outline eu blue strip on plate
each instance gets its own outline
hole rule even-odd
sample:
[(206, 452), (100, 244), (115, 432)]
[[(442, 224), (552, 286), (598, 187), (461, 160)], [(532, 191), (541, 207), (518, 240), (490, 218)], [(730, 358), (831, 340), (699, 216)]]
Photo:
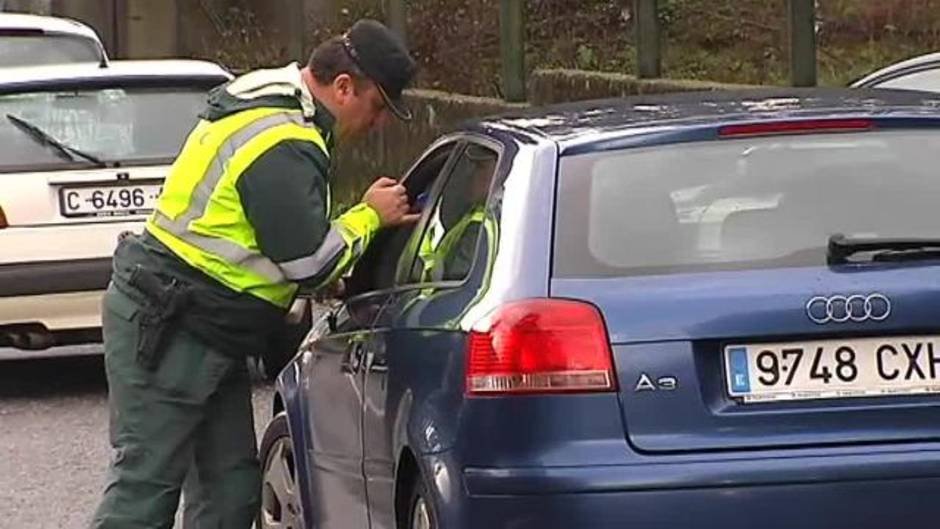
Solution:
[(747, 351), (745, 347), (734, 347), (727, 350), (730, 357), (729, 365), (732, 391), (736, 393), (749, 393), (750, 391)]

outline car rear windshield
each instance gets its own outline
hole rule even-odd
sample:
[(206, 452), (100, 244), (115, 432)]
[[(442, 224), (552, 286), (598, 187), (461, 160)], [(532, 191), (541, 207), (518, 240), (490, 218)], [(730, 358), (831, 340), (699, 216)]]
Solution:
[(172, 159), (178, 152), (188, 133), (196, 123), (198, 114), (205, 108), (207, 88), (190, 87), (176, 88), (139, 88), (104, 88), (34, 92), (0, 95), (0, 172), (36, 170), (71, 162), (83, 164), (82, 158), (74, 158), (40, 141), (24, 129), (23, 122), (34, 126), (61, 143), (107, 162), (138, 163)]
[(90, 39), (65, 35), (51, 35), (47, 34), (35, 35), (5, 35), (0, 29), (0, 67), (19, 66), (29, 66), (84, 62), (101, 62), (102, 54), (96, 42)]
[(567, 277), (626, 276), (717, 270), (812, 266), (825, 264), (828, 238), (837, 232), (852, 237), (940, 237), (937, 208), (940, 203), (940, 132), (915, 130), (767, 137), (680, 144), (577, 155), (561, 158), (555, 232), (554, 275)]

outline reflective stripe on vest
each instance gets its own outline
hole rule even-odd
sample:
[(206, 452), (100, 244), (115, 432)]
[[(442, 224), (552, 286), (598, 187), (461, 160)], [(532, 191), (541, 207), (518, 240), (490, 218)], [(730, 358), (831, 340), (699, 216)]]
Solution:
[(297, 286), (289, 281), (294, 275), (266, 257), (258, 249), (253, 227), (248, 222), (240, 203), (235, 186), (241, 173), (255, 160), (280, 141), (296, 139), (312, 142), (326, 154), (327, 150), (321, 134), (311, 125), (307, 125), (300, 111), (286, 111), (281, 108), (263, 108), (244, 111), (215, 122), (201, 121), (190, 135), (165, 184), (163, 194), (147, 224), (147, 230), (191, 265), (239, 292), (247, 292), (282, 307), (289, 305)]
[(488, 244), (492, 244), (495, 236), (494, 227), (488, 220), (483, 206), (476, 206), (465, 214), (452, 228), (444, 233), (440, 233), (443, 229), (442, 225), (438, 223), (432, 224), (428, 234), (419, 249), (419, 256), (422, 260), (425, 268), (422, 280), (428, 282), (438, 281), (442, 279), (441, 275), (444, 274), (447, 260), (458, 244), (463, 238), (468, 229), (475, 224), (480, 224), (490, 233), (487, 233)]

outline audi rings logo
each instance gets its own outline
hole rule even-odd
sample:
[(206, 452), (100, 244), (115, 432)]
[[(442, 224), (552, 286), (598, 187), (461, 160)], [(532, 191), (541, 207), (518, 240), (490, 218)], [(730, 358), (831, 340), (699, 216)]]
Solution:
[(806, 305), (807, 314), (810, 320), (817, 324), (874, 321), (882, 321), (888, 318), (891, 312), (891, 302), (887, 297), (879, 293), (874, 293), (867, 295), (858, 295), (844, 296), (838, 295), (827, 297), (819, 296), (811, 298)]

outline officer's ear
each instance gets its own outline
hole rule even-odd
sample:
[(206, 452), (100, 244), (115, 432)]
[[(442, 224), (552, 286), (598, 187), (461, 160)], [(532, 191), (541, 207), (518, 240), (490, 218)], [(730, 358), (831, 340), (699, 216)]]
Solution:
[(335, 77), (332, 84), (334, 92), (334, 94), (338, 100), (344, 103), (356, 95), (356, 81), (349, 73), (341, 73)]

